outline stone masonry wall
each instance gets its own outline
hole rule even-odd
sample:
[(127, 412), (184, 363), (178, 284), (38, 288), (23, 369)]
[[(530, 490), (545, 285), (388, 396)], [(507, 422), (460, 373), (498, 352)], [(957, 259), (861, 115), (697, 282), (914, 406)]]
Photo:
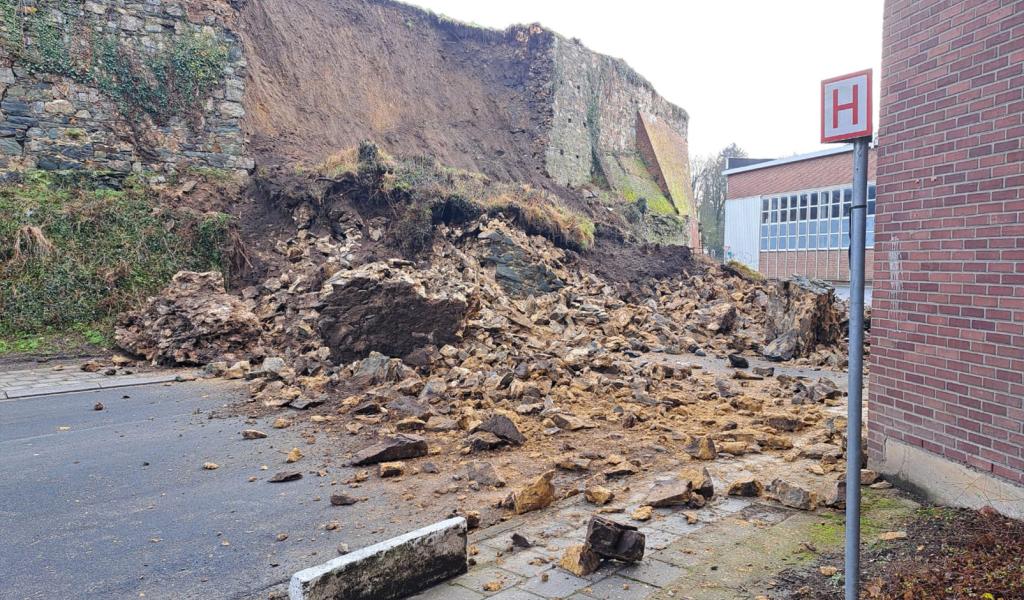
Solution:
[(591, 181), (595, 161), (608, 154), (638, 154), (636, 123), (638, 116), (652, 117), (666, 124), (683, 139), (687, 137), (688, 115), (658, 95), (652, 86), (621, 60), (595, 53), (579, 43), (556, 36), (552, 49), (554, 65), (553, 74), (553, 115), (545, 161), (548, 174), (562, 185), (577, 186)]
[[(255, 164), (246, 155), (246, 143), (240, 127), (246, 64), (240, 44), (224, 23), (231, 9), (223, 2), (99, 0), (89, 1), (0, 0), (2, 43), (0, 57), (0, 170), (35, 168), (47, 170), (88, 169), (118, 171), (174, 171), (186, 165), (235, 170), (251, 170)], [(212, 74), (213, 85), (178, 114), (153, 115), (169, 101), (159, 96), (172, 86), (152, 68), (166, 58), (188, 59), (179, 50), (182, 40), (201, 39), (223, 53), (222, 72)], [(148, 111), (132, 109), (130, 84), (117, 88), (116, 74), (145, 73), (150, 77), (141, 81), (153, 87), (155, 105)], [(117, 43), (120, 71), (104, 70), (100, 42)], [(114, 89), (126, 90), (120, 97), (110, 91)]]

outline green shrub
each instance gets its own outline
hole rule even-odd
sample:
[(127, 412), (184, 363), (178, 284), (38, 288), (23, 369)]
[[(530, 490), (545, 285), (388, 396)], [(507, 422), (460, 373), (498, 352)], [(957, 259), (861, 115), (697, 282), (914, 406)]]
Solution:
[(48, 332), (80, 329), (85, 339), (104, 339), (103, 325), (89, 332), (93, 324), (108, 323), (115, 314), (132, 307), (162, 287), (179, 270), (224, 269), (230, 216), (222, 214), (158, 208), (149, 190), (138, 184), (127, 185), (122, 191), (86, 186), (80, 176), (74, 186), (61, 185), (61, 176), (30, 171), (22, 184), (0, 184), (0, 338), (11, 340)]

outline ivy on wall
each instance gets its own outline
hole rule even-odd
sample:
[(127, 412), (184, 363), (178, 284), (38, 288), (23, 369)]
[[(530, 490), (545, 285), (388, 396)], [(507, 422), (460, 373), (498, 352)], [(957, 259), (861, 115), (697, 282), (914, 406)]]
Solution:
[(166, 124), (172, 117), (196, 117), (201, 111), (203, 101), (222, 80), (229, 57), (228, 46), (213, 35), (194, 31), (174, 36), (170, 44), (158, 51), (140, 50), (139, 45), (119, 39), (116, 34), (98, 35), (87, 26), (79, 8), (73, 8), (67, 0), (0, 0), (0, 24), (3, 28), (2, 44), (19, 63), (37, 72), (63, 75), (85, 84), (95, 86), (115, 100), (126, 116), (136, 118), (146, 115), (159, 125)]

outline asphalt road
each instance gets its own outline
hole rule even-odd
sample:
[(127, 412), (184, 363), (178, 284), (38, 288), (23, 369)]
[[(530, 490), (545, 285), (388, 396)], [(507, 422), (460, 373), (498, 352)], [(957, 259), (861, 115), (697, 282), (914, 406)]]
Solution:
[[(224, 383), (198, 382), (68, 394), (0, 402), (0, 599), (232, 599), (267, 598), (269, 589), (278, 589), (294, 571), (335, 558), (339, 542), (353, 550), (443, 518), (444, 506), (418, 510), (397, 498), (398, 491), (356, 490), (372, 498), (351, 507), (331, 507), (330, 492), (348, 488), (331, 486), (331, 481), (343, 481), (354, 471), (335, 465), (328, 454), (339, 447), (335, 444), (306, 445), (297, 427), (272, 431), (267, 418), (250, 425), (238, 417), (209, 419), (209, 413), (242, 397), (245, 389)], [(275, 472), (293, 467), (284, 463), (285, 453), (294, 445), (310, 455), (294, 466), (306, 475), (298, 481), (273, 485), (265, 480)], [(242, 441), (239, 431), (254, 427), (272, 433), (268, 439)], [(342, 525), (330, 532), (323, 525), (335, 519)], [(207, 461), (221, 465), (215, 471), (201, 468)], [(105, 410), (93, 411), (95, 402), (103, 402)], [(289, 535), (283, 543), (276, 539), (279, 532)]]

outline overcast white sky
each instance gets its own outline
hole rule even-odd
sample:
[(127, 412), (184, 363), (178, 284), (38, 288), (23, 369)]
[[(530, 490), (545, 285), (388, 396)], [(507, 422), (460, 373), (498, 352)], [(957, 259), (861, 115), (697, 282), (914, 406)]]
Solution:
[(734, 141), (754, 157), (774, 158), (820, 149), (820, 80), (871, 67), (875, 71), (876, 107), (880, 63), (883, 0), (501, 0), (410, 0), (414, 3), (460, 20), (501, 29), (513, 23), (538, 22), (568, 37), (577, 37), (594, 50), (622, 58), (654, 84), (662, 95), (690, 113), (690, 150), (692, 155), (713, 152)]

